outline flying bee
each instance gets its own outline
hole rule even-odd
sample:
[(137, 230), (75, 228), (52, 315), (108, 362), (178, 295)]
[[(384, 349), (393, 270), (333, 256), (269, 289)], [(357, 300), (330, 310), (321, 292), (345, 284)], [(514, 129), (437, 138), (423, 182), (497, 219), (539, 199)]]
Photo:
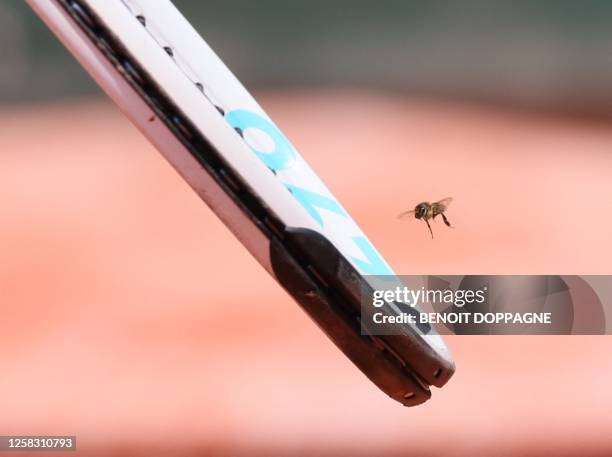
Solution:
[(452, 201), (452, 197), (449, 197), (433, 203), (425, 202), (420, 203), (412, 210), (401, 213), (398, 217), (400, 219), (404, 219), (414, 215), (415, 218), (424, 220), (428, 227), (433, 239), (433, 232), (429, 223), (429, 220), (434, 220), (438, 215), (442, 216), (444, 222), (448, 227), (452, 227), (449, 221), (444, 213)]

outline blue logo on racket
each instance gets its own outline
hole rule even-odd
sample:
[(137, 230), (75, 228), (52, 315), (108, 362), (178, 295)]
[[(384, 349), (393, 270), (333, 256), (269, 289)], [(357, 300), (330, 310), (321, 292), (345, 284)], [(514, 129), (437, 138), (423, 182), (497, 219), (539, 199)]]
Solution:
[[(393, 275), (392, 271), (374, 247), (358, 228), (337, 200), (330, 195), (323, 195), (319, 192), (304, 188), (287, 182), (282, 183), (288, 189), (296, 200), (322, 228), (326, 225), (325, 214), (322, 209), (340, 216), (344, 218), (352, 224), (359, 235), (350, 237), (351, 241), (361, 252), (367, 261), (353, 256), (351, 258), (355, 266), (364, 274), (377, 275)], [(289, 168), (298, 160), (299, 156), (294, 147), (279, 129), (269, 119), (247, 110), (236, 110), (226, 113), (225, 118), (229, 124), (243, 134), (248, 129), (256, 129), (265, 133), (274, 143), (274, 149), (270, 151), (262, 151), (247, 142), (251, 149), (269, 169), (276, 173)], [(311, 170), (312, 179), (319, 179)]]

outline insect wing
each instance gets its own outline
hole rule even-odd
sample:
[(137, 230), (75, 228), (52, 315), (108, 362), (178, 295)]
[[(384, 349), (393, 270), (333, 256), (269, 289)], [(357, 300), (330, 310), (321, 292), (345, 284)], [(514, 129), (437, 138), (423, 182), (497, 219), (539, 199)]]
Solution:
[(452, 196), (441, 200), (435, 203), (434, 204), (434, 205), (438, 211), (436, 212), (440, 213), (446, 210), (450, 204), (453, 200)]
[(414, 216), (415, 212), (415, 210), (410, 210), (401, 213), (396, 217), (399, 219), (406, 219), (410, 217), (410, 216)]

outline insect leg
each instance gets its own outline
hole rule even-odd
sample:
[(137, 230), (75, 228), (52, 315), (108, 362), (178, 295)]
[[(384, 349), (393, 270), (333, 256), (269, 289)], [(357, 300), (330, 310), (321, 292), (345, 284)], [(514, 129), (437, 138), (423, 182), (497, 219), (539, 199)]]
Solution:
[(433, 237), (434, 239), (433, 232), (430, 225), (428, 220), (426, 219), (424, 219), (428, 227), (432, 237), (433, 240)]
[(453, 227), (452, 226), (447, 218), (444, 214), (445, 213), (441, 213), (444, 223), (449, 227)]

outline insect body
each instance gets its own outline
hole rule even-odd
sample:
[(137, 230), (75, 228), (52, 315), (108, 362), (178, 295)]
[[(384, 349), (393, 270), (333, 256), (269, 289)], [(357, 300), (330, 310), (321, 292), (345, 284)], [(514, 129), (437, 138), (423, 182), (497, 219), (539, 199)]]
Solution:
[(429, 221), (439, 215), (441, 215), (445, 224), (449, 227), (452, 227), (449, 221), (444, 213), (452, 201), (452, 198), (449, 197), (433, 203), (425, 202), (420, 203), (412, 210), (401, 213), (397, 218), (404, 219), (413, 216), (417, 219), (421, 219), (425, 221), (433, 239), (433, 233)]

